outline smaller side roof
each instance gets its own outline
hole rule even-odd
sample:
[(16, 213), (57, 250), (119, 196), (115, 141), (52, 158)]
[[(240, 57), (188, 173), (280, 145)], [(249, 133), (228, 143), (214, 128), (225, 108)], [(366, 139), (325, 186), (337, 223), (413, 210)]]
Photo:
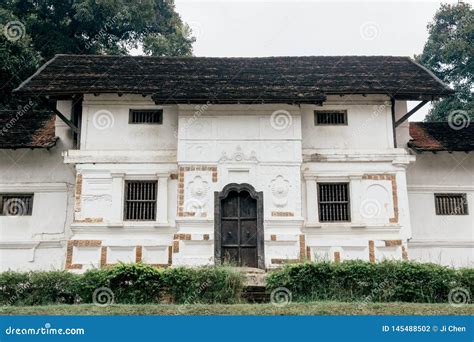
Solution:
[(461, 151), (468, 152), (474, 150), (474, 125), (467, 125), (464, 127), (457, 127), (447, 122), (411, 122), (409, 129), (410, 135), (412, 138), (408, 143), (408, 147), (420, 152), (427, 151), (435, 152), (442, 151)]
[(55, 135), (55, 115), (49, 112), (31, 111), (26, 112), (11, 110), (0, 110), (0, 149), (38, 148), (48, 148), (53, 147), (58, 139)]

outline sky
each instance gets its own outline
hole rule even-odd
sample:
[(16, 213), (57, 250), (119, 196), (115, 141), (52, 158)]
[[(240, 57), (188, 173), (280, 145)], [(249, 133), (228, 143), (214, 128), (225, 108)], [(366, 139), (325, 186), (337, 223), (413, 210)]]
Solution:
[[(362, 1), (272, 0), (175, 0), (176, 10), (191, 28), (196, 39), (194, 46), (194, 55), (230, 57), (243, 56), (299, 56), (322, 55), (382, 55), (413, 56), (422, 52), (424, 44), (428, 36), (427, 27), (440, 5), (439, 1)], [(412, 116), (411, 121), (421, 121), (427, 112), (428, 105)], [(417, 102), (409, 103), (409, 108), (414, 106)]]

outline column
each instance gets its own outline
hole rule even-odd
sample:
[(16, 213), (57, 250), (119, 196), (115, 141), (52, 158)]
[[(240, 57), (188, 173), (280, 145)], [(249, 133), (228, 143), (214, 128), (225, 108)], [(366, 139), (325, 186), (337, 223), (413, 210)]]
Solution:
[(315, 177), (309, 177), (305, 178), (306, 186), (306, 214), (307, 218), (306, 222), (306, 226), (314, 226), (318, 225), (319, 220), (318, 213), (317, 187), (317, 186)]
[(168, 175), (158, 174), (158, 181), (157, 204), (157, 220), (159, 224), (168, 224)]
[(125, 173), (111, 173), (112, 181), (112, 189), (111, 193), (112, 197), (111, 216), (111, 223), (114, 224), (123, 223), (124, 191), (124, 181)]
[(358, 175), (349, 176), (350, 182), (350, 194), (351, 216), (351, 220), (352, 226), (364, 226), (365, 224), (362, 219), (361, 212), (362, 180), (362, 176)]

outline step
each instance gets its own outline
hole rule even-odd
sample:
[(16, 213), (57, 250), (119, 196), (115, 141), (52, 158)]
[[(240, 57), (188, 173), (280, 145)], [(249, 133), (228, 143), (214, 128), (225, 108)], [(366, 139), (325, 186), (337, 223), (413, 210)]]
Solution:
[(270, 302), (270, 294), (266, 291), (266, 287), (258, 286), (248, 286), (243, 289), (242, 297), (248, 302), (251, 303), (265, 303)]

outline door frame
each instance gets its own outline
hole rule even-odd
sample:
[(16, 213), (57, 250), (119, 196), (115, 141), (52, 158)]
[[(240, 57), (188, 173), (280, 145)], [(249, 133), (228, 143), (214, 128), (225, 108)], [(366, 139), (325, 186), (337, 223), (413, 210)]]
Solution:
[(215, 192), (214, 195), (214, 246), (215, 246), (214, 250), (215, 264), (218, 265), (222, 263), (222, 250), (221, 227), (222, 199), (226, 199), (230, 192), (235, 191), (239, 193), (243, 191), (248, 192), (251, 197), (256, 200), (257, 206), (257, 264), (259, 269), (265, 269), (264, 238), (264, 231), (263, 218), (264, 214), (263, 209), (263, 192), (257, 192), (252, 185), (245, 183), (240, 184), (234, 183), (230, 183), (223, 188), (221, 192)]

